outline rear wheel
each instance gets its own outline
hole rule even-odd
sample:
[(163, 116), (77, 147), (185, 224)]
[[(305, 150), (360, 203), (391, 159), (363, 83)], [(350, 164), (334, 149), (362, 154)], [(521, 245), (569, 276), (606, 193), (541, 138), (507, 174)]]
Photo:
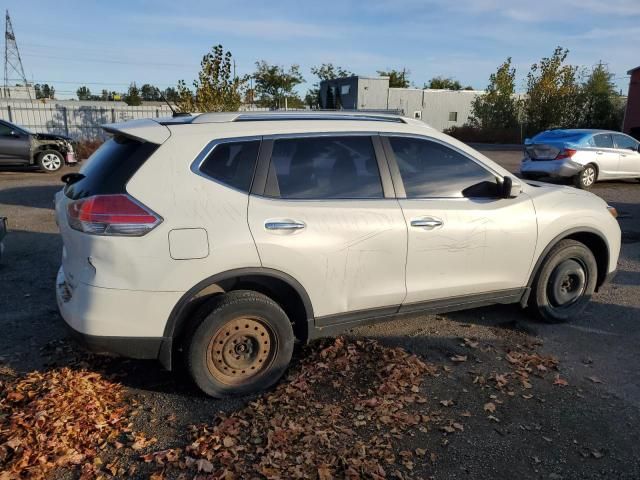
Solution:
[(555, 323), (568, 321), (580, 314), (584, 310), (595, 290), (597, 279), (597, 263), (591, 251), (582, 243), (572, 240), (562, 240), (549, 252), (535, 278), (529, 303), (529, 307), (532, 312), (545, 321)]
[(253, 393), (267, 388), (274, 384), (284, 373), (291, 359), (294, 342), (293, 326), (280, 306), (268, 297), (256, 292), (239, 290), (222, 295), (209, 305), (211, 309), (194, 331), (190, 340), (187, 357), (188, 367), (192, 377), (200, 389), (210, 396), (218, 398)]
[(63, 167), (64, 163), (64, 159), (61, 153), (54, 150), (46, 150), (39, 154), (38, 159), (38, 164), (42, 170), (48, 173), (54, 173), (58, 171)]
[(581, 172), (573, 178), (574, 182), (574, 187), (582, 189), (590, 189), (597, 179), (597, 171), (594, 165), (588, 164), (590, 165), (585, 166)]

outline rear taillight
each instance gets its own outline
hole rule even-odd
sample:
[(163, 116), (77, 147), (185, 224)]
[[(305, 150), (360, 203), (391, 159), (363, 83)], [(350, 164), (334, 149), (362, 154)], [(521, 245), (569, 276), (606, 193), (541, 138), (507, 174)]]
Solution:
[(570, 158), (576, 153), (576, 150), (572, 149), (565, 149), (561, 151), (560, 151), (555, 158), (555, 160), (560, 160)]
[(143, 236), (161, 223), (162, 219), (149, 209), (126, 194), (115, 194), (113, 195), (98, 195), (70, 202), (67, 207), (68, 219), (70, 227), (76, 230), (96, 235), (115, 236)]

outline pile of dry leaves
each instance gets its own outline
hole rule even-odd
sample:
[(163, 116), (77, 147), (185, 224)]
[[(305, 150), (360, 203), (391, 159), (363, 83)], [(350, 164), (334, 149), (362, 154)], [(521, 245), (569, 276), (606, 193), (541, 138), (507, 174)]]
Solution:
[[(431, 419), (424, 413), (427, 408), (411, 408), (428, 402), (420, 386), (426, 376), (436, 374), (436, 368), (399, 348), (386, 348), (371, 340), (347, 341), (340, 337), (324, 348), (313, 350), (277, 388), (241, 410), (228, 415), (220, 414), (214, 424), (193, 427), (193, 442), (184, 449), (167, 450), (147, 455), (144, 459), (168, 469), (189, 469), (213, 475), (210, 478), (317, 478), (324, 480), (335, 478), (386, 478), (390, 472), (403, 479), (402, 470), (410, 469), (413, 452), (408, 451), (396, 457), (394, 443), (410, 427), (428, 429)], [(419, 454), (424, 457), (428, 452), (420, 450)], [(156, 478), (163, 477), (160, 471)]]
[(43, 372), (33, 372), (21, 377), (11, 378), (0, 383), (0, 479), (4, 480), (24, 478), (50, 478), (51, 470), (72, 465), (92, 465), (99, 460), (98, 452), (110, 443), (115, 443), (120, 434), (127, 430), (127, 410), (122, 387), (103, 378), (100, 374), (87, 371), (63, 368)]

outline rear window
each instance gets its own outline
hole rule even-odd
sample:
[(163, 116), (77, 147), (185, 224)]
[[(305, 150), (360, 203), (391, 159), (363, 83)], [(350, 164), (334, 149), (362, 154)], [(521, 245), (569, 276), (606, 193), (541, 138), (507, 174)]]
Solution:
[(258, 155), (260, 144), (259, 140), (229, 142), (218, 144), (210, 153), (200, 166), (200, 172), (217, 181), (247, 193), (250, 189), (253, 175)]
[(117, 136), (105, 142), (86, 162), (80, 172), (83, 177), (65, 187), (64, 192), (66, 196), (74, 200), (100, 194), (107, 194), (126, 193), (126, 185), (136, 172), (157, 149), (159, 145), (146, 142), (141, 142), (121, 136)]

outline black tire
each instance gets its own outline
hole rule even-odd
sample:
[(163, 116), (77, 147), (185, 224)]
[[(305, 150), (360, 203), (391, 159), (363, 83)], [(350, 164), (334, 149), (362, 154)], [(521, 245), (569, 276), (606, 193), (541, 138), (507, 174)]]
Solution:
[(290, 320), (278, 304), (265, 295), (253, 291), (240, 290), (221, 295), (208, 302), (209, 313), (205, 315), (190, 337), (186, 357), (188, 369), (195, 383), (206, 394), (216, 398), (221, 398), (248, 394), (263, 390), (275, 384), (285, 372), (290, 362), (294, 345), (294, 334)]
[(587, 164), (581, 172), (573, 177), (573, 185), (577, 188), (586, 190), (590, 189), (597, 180), (598, 172), (597, 168), (592, 164)]
[(593, 253), (582, 243), (572, 240), (563, 240), (554, 246), (545, 258), (534, 280), (528, 306), (530, 311), (545, 322), (556, 323), (566, 322), (576, 317), (583, 312), (595, 290), (597, 279), (597, 264)]
[(59, 152), (55, 150), (46, 150), (38, 154), (37, 161), (40, 169), (48, 173), (55, 173), (61, 170), (65, 163), (63, 155)]

